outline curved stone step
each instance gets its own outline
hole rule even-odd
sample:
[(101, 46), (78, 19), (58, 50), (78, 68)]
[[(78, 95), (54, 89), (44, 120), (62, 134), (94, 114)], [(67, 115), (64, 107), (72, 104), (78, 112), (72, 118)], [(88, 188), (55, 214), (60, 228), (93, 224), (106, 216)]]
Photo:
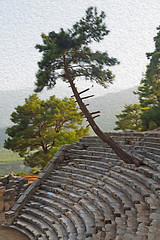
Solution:
[(25, 224), (17, 224), (15, 225), (11, 225), (10, 228), (12, 228), (18, 231), (23, 233), (24, 234), (31, 240), (35, 240), (36, 239), (35, 236), (32, 231), (31, 232), (28, 228), (27, 229)]
[[(105, 185), (105, 190), (107, 185), (108, 187), (108, 188), (112, 187), (108, 185), (107, 184), (107, 180), (111, 178), (105, 177), (101, 174), (98, 174), (98, 176), (94, 175), (96, 174), (87, 170), (87, 174), (90, 178), (89, 177), (89, 182), (93, 182), (93, 178), (94, 180), (95, 178), (102, 182), (102, 185), (104, 180)], [(76, 168), (71, 169), (65, 167), (61, 169), (61, 170), (65, 171), (67, 169), (68, 171), (66, 172), (70, 172), (70, 178), (74, 174), (78, 176), (78, 178), (79, 180), (79, 176), (84, 175), (82, 174), (86, 174), (84, 176), (85, 176), (85, 182), (87, 178), (86, 173), (86, 170), (83, 170), (79, 171), (79, 169), (74, 169)], [(126, 199), (124, 194), (122, 196), (122, 192), (118, 192), (118, 188), (117, 191), (117, 197), (119, 193), (120, 197), (118, 197), (120, 201), (123, 202), (124, 207), (125, 208), (129, 210), (132, 209), (129, 206), (128, 200)], [(113, 194), (115, 196), (114, 188), (113, 190), (112, 188)], [(124, 198), (125, 200), (124, 199), (124, 203), (122, 198)], [(82, 178), (83, 180), (84, 178), (84, 177)]]
[[(57, 238), (61, 236), (57, 230), (57, 229), (54, 228), (54, 225), (56, 221), (56, 219), (48, 215), (48, 213), (44, 212), (43, 213), (41, 206), (38, 208), (41, 208), (41, 209), (35, 208), (35, 205), (33, 205), (32, 204), (32, 208), (29, 204), (23, 209), (23, 213), (25, 213), (29, 214), (34, 217), (39, 218), (41, 222), (40, 223), (42, 228), (43, 226), (43, 232), (45, 236), (46, 234), (47, 239), (53, 238), (54, 235), (54, 239), (59, 239)], [(34, 206), (34, 209), (33, 207)]]
[(18, 217), (18, 221), (22, 220), (26, 222), (27, 223), (29, 223), (34, 226), (35, 229), (37, 229), (37, 232), (42, 235), (42, 234), (46, 234), (44, 233), (48, 230), (49, 226), (47, 223), (42, 220), (37, 216), (34, 214), (35, 215), (28, 213), (30, 212), (22, 212), (20, 216)]
[(157, 138), (155, 142), (152, 142), (148, 141), (148, 139), (145, 140), (147, 141), (142, 142), (145, 144), (142, 146), (151, 148), (156, 149), (160, 149), (160, 142), (157, 142)]
[[(146, 187), (143, 182), (143, 177), (140, 182), (138, 181), (139, 179), (135, 177), (131, 173), (131, 171), (125, 171), (125, 169), (115, 169), (113, 170), (118, 170), (117, 173), (118, 174), (112, 173), (113, 174), (115, 178), (117, 174), (117, 179), (123, 179), (128, 184), (132, 187), (136, 189), (143, 197), (143, 198), (149, 209), (150, 213), (149, 218), (151, 223), (150, 224), (149, 229), (151, 225), (152, 227), (153, 222), (154, 222), (158, 223), (159, 213), (160, 206), (160, 202), (158, 198), (155, 197), (157, 196), (153, 194), (153, 189), (146, 185)], [(154, 215), (151, 214), (154, 213)], [(123, 176), (122, 174), (123, 171)], [(153, 218), (154, 216), (154, 220)]]
[(159, 190), (160, 189), (160, 185), (154, 180), (148, 177), (142, 173), (138, 171), (138, 168), (136, 168), (133, 166), (128, 165), (127, 168), (125, 167), (120, 166), (116, 167), (114, 167), (112, 168), (116, 171), (118, 171), (119, 168), (121, 173), (121, 170), (123, 174), (133, 177), (131, 178), (137, 180), (141, 183), (147, 187), (155, 194), (157, 190)]
[(153, 170), (158, 171), (160, 171), (160, 163), (158, 163), (158, 162), (147, 157), (144, 157), (142, 153), (140, 151), (139, 154), (136, 155), (137, 157), (142, 158), (145, 165), (149, 167)]
[[(126, 210), (130, 210), (132, 206), (133, 209), (133, 205), (133, 204), (135, 204), (139, 204), (141, 199), (141, 203), (142, 202), (142, 198), (139, 197), (141, 197), (140, 194), (136, 193), (135, 190), (132, 189), (128, 187), (126, 190), (127, 190), (127, 192), (123, 190), (124, 185), (120, 186), (118, 180), (115, 185), (115, 180), (110, 178), (107, 176), (103, 178), (104, 181), (108, 183), (108, 182), (116, 187), (117, 187), (118, 184), (118, 188), (122, 190), (120, 191), (123, 191), (118, 194), (120, 194), (120, 198), (117, 194), (117, 197), (119, 197), (119, 199), (122, 203), (125, 209)], [(133, 202), (133, 203), (128, 203), (127, 200), (125, 200), (123, 202), (123, 198), (124, 198), (125, 199), (126, 197), (127, 195)], [(139, 221), (141, 221), (141, 215), (140, 217), (141, 211), (140, 214), (136, 207), (136, 211), (138, 212)], [(73, 174), (74, 171), (75, 173), (75, 168), (70, 170)], [(122, 199), (122, 192), (123, 192), (127, 193), (126, 194), (126, 196), (123, 193), (123, 197)], [(84, 171), (85, 173), (85, 170), (81, 170), (81, 175)], [(88, 174), (89, 175), (93, 175), (92, 171), (91, 173)], [(77, 173), (79, 173), (79, 169), (77, 169)], [(67, 167), (62, 168), (65, 170), (66, 168)], [(103, 176), (99, 174), (101, 177)], [(148, 221), (148, 219), (145, 220)], [(69, 172), (69, 169), (67, 169), (68, 170)], [(111, 191), (110, 193), (112, 194)], [(129, 193), (131, 192), (132, 194)], [(88, 173), (88, 171), (86, 172)], [(126, 186), (125, 187), (126, 189)], [(114, 193), (114, 190), (113, 191)], [(144, 201), (143, 202), (144, 204)], [(127, 204), (129, 205), (126, 205)]]
[(88, 151), (93, 152), (99, 152), (103, 154), (110, 153), (114, 153), (112, 149), (108, 146), (104, 145), (101, 145), (97, 146), (97, 144), (94, 144), (90, 146), (87, 148)]
[(144, 139), (144, 144), (145, 142), (154, 143), (160, 143), (160, 137), (156, 137), (149, 135), (151, 136), (146, 136)]
[(149, 147), (146, 146), (144, 147), (146, 152), (149, 152), (156, 155), (160, 155), (160, 150), (158, 146), (157, 148)]
[(160, 154), (157, 154), (147, 151), (147, 149), (143, 149), (141, 146), (137, 146), (135, 149), (135, 152), (143, 156), (144, 157), (148, 158), (154, 161), (156, 161), (154, 162), (160, 164)]
[[(112, 214), (114, 214), (116, 219), (116, 217), (121, 217), (121, 214), (123, 214), (123, 220), (124, 218), (124, 217), (127, 218), (127, 217), (125, 217), (124, 213), (125, 212), (121, 212), (120, 209), (124, 207), (119, 205), (121, 204), (117, 202), (117, 200), (110, 196), (109, 193), (105, 192), (105, 200), (103, 199), (104, 201), (108, 201), (106, 202), (111, 206), (112, 212)], [(81, 188), (85, 188), (86, 183), (85, 185), (84, 182), (81, 181), (81, 185), (79, 185), (79, 181), (77, 181), (78, 182), (78, 186), (83, 187)], [(66, 178), (64, 179), (63, 177), (62, 181), (67, 183), (68, 184), (67, 180), (69, 179), (70, 180), (69, 176), (66, 180)], [(123, 221), (122, 219), (122, 222), (124, 222), (123, 226), (124, 225), (125, 225), (124, 219)], [(91, 187), (88, 187), (88, 191), (90, 188)], [(75, 183), (75, 187), (76, 185), (76, 181), (74, 183)], [(56, 181), (56, 176), (54, 176), (55, 178)], [(91, 188), (94, 190), (96, 189)], [(96, 190), (99, 191), (99, 189)], [(59, 177), (58, 180), (60, 179)], [(71, 181), (73, 182), (73, 180)], [(83, 182), (83, 186), (82, 184)], [(123, 227), (124, 229), (124, 226)]]
[[(129, 202), (129, 206), (131, 206), (131, 210), (133, 211), (133, 216), (135, 213), (135, 217), (131, 216), (129, 220), (131, 220), (131, 219), (136, 221), (135, 223), (135, 225), (137, 221), (137, 227), (138, 229), (138, 225), (142, 223), (140, 222), (144, 222), (146, 226), (145, 234), (146, 232), (146, 235), (148, 231), (148, 227), (150, 223), (148, 206), (147, 205), (140, 194), (133, 189), (124, 182), (122, 181), (118, 178), (118, 180), (115, 178), (116, 179), (110, 178), (108, 176), (107, 181), (108, 182), (116, 187), (121, 190), (121, 192), (125, 193), (124, 197), (128, 196), (127, 197), (132, 200)], [(115, 174), (110, 175), (113, 177), (114, 175)], [(126, 203), (124, 200), (124, 204)], [(137, 231), (136, 228), (135, 231)], [(125, 208), (125, 205), (124, 206)]]
[(42, 232), (39, 230), (41, 229), (39, 229), (31, 223), (27, 221), (22, 219), (17, 219), (19, 220), (15, 220), (17, 221), (13, 223), (15, 224), (10, 227), (15, 227), (21, 231), (24, 231), (29, 233), (28, 237), (29, 236), (32, 236), (31, 240), (32, 239), (37, 239), (42, 236)]
[(160, 182), (160, 172), (152, 169), (148, 166), (141, 166), (136, 170), (141, 173), (142, 173), (149, 178), (153, 179), (153, 180), (159, 184)]
[[(101, 229), (103, 227), (104, 223), (104, 216), (102, 212), (103, 211), (100, 211), (98, 207), (93, 203), (84, 199), (81, 198), (83, 197), (76, 192), (72, 191), (73, 190), (68, 191), (63, 188), (64, 189), (59, 188), (55, 188), (51, 191), (65, 196), (69, 199), (73, 200), (73, 201), (78, 203), (88, 211), (94, 217), (96, 225), (96, 229)], [(47, 190), (47, 186), (43, 186), (43, 188)]]
[[(35, 202), (38, 206), (40, 203), (40, 207), (44, 210), (43, 211), (49, 214), (59, 221), (59, 220), (63, 215), (64, 217), (68, 216), (69, 220), (69, 221), (71, 220), (73, 224), (74, 223), (76, 231), (77, 231), (77, 238), (81, 236), (81, 239), (83, 239), (83, 236), (85, 231), (85, 227), (84, 223), (77, 213), (71, 210), (63, 204), (60, 203), (54, 200), (54, 203), (53, 201), (41, 196), (37, 196), (33, 198), (33, 201), (35, 201), (31, 204), (35, 204)], [(63, 235), (67, 235), (67, 231), (64, 227), (64, 223), (62, 226), (63, 227), (63, 231), (65, 231), (65, 234)], [(62, 230), (61, 228), (57, 228), (61, 231), (62, 233)], [(61, 223), (63, 222), (61, 221), (60, 221)], [(61, 234), (61, 233), (59, 234), (60, 236)], [(68, 228), (70, 227), (69, 225)], [(38, 207), (37, 205), (36, 207)]]
[(82, 170), (85, 169), (96, 174), (96, 173), (105, 175), (108, 174), (110, 169), (115, 166), (119, 166), (120, 165), (121, 167), (122, 163), (121, 162), (117, 162), (117, 164), (114, 163), (109, 161), (108, 163), (107, 161), (107, 169), (100, 166), (89, 165), (87, 164), (86, 166), (85, 162), (83, 163), (79, 163), (75, 161), (76, 162), (69, 162), (71, 163), (67, 165), (72, 168), (73, 167), (77, 167), (77, 168)]
[(54, 202), (55, 200), (66, 205), (69, 208), (66, 210), (71, 209), (74, 211), (82, 218), (86, 228), (86, 235), (90, 236), (91, 235), (96, 232), (96, 228), (94, 216), (92, 215), (91, 217), (91, 214), (79, 204), (76, 202), (74, 202), (67, 198), (57, 193), (57, 194), (51, 192), (47, 192), (40, 190), (38, 190), (36, 194), (37, 196), (37, 194), (41, 197), (42, 195), (42, 197), (46, 196), (48, 198), (52, 199)]
[(104, 157), (108, 158), (119, 159), (115, 153), (114, 153), (112, 149), (110, 149), (106, 152), (89, 151), (88, 149), (86, 150), (80, 150), (70, 149), (69, 153), (66, 155), (72, 158), (75, 156), (75, 157), (82, 158), (98, 160), (102, 160), (102, 162)]
[[(79, 187), (84, 188), (87, 190), (88, 190), (92, 187), (93, 189), (94, 185), (96, 187), (100, 187), (101, 189), (102, 185), (104, 188), (105, 183), (103, 181), (95, 179), (91, 177), (87, 177), (80, 174), (71, 173), (67, 172), (68, 173), (60, 171), (57, 173), (66, 177), (65, 178), (64, 181), (69, 179), (71, 180), (72, 178), (72, 182), (73, 184), (74, 182), (75, 186), (79, 186)], [(108, 195), (108, 193), (106, 189), (104, 190), (106, 190), (106, 194)], [(79, 184), (80, 182), (82, 184), (80, 185)], [(59, 176), (58, 176), (59, 178), (61, 177)], [(77, 181), (75, 180), (76, 178), (77, 180)], [(87, 189), (86, 187), (87, 184)], [(77, 184), (75, 183), (79, 183)], [(88, 185), (89, 183), (89, 187)], [(56, 179), (56, 176), (55, 177)], [(79, 179), (81, 180), (78, 180)], [(114, 194), (113, 195), (114, 197)]]
[(62, 216), (58, 219), (63, 226), (65, 226), (68, 236), (68, 240), (75, 239), (77, 238), (77, 233), (76, 226), (75, 228), (73, 221), (72, 223), (71, 219), (66, 216), (62, 215), (64, 216)]
[(71, 173), (80, 174), (84, 176), (94, 177), (94, 178), (99, 180), (103, 178), (104, 174), (95, 171), (93, 172), (88, 169), (85, 168), (85, 169), (78, 168), (77, 166), (64, 166), (66, 167), (62, 167), (61, 170), (62, 171), (70, 172)]
[(97, 167), (103, 169), (105, 170), (103, 171), (108, 171), (108, 170), (111, 166), (122, 165), (122, 160), (110, 159), (103, 159), (103, 161), (99, 160), (100, 161), (93, 159), (79, 158), (75, 158), (71, 163), (70, 161), (69, 167), (70, 165), (85, 164), (86, 166), (90, 166)]
[[(62, 191), (66, 190), (70, 192), (71, 193), (81, 194), (79, 195), (85, 199), (89, 199), (88, 200), (96, 205), (97, 205), (98, 209), (102, 212), (100, 213), (104, 212), (104, 221), (107, 223), (111, 223), (110, 217), (108, 217), (112, 214), (111, 213), (110, 209), (108, 207), (108, 206), (104, 201), (103, 202), (101, 198), (94, 194), (89, 191), (84, 190), (86, 189), (76, 187), (74, 184), (74, 186), (70, 184), (62, 184), (61, 189), (62, 187)], [(42, 187), (46, 188), (48, 187), (44, 186)], [(50, 190), (51, 192), (52, 190), (49, 186)], [(109, 210), (108, 212), (108, 208)]]

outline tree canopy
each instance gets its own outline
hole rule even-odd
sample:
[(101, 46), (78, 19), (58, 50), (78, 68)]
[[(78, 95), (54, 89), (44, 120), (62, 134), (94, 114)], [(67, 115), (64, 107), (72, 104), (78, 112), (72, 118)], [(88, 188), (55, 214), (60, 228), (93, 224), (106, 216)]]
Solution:
[(155, 46), (155, 50), (151, 53), (146, 53), (147, 56), (150, 61), (148, 65), (147, 66), (146, 72), (143, 79), (142, 78), (141, 83), (138, 89), (139, 98), (141, 106), (144, 107), (151, 107), (159, 104), (160, 102), (160, 30), (160, 26), (157, 28), (158, 32), (156, 37), (154, 37)]
[(155, 45), (155, 49), (152, 53), (148, 53), (146, 54), (150, 62), (147, 66), (146, 73), (144, 77), (141, 81), (141, 84), (138, 89), (139, 99), (141, 106), (146, 108), (146, 110), (144, 110), (141, 119), (142, 117), (143, 130), (149, 130), (154, 129), (158, 127), (160, 127), (160, 119), (159, 115), (160, 111), (160, 26), (156, 29), (158, 30), (157, 35), (154, 39)]
[(138, 91), (133, 93), (140, 95), (139, 96), (139, 105), (136, 107), (140, 106), (139, 107), (139, 112), (137, 108), (138, 113), (137, 118), (141, 117), (140, 118), (139, 122), (141, 126), (140, 128), (141, 129), (137, 128), (134, 129), (132, 124), (133, 122), (131, 117), (132, 109), (130, 113), (126, 107), (122, 110), (122, 114), (118, 115), (117, 114), (118, 121), (116, 122), (117, 128), (116, 126), (115, 130), (119, 130), (120, 129), (124, 130), (124, 126), (125, 124), (128, 129), (141, 130), (151, 130), (155, 129), (160, 126), (160, 119), (159, 115), (160, 111), (160, 26), (157, 28), (158, 32), (156, 37), (154, 37), (155, 46), (155, 50), (151, 53), (146, 53), (147, 56), (150, 61), (146, 68), (146, 71), (140, 83), (140, 86), (138, 87)]
[(151, 107), (145, 111), (143, 111), (143, 114), (141, 116), (143, 128), (143, 130), (152, 130), (160, 127), (160, 102), (159, 104)]
[(60, 146), (67, 143), (68, 144), (72, 143), (77, 140), (81, 137), (88, 134), (88, 129), (84, 128), (81, 126), (83, 118), (82, 114), (78, 112), (77, 106), (73, 98), (65, 98), (61, 100), (53, 96), (46, 100), (40, 100), (37, 94), (32, 94), (29, 98), (25, 100), (25, 104), (17, 107), (11, 115), (11, 119), (14, 124), (12, 127), (7, 128), (6, 132), (9, 136), (8, 140), (5, 141), (4, 147), (13, 151), (18, 152), (20, 156), (25, 158), (25, 165), (32, 167), (38, 166), (39, 167), (44, 167), (53, 156)]
[(107, 52), (95, 51), (91, 50), (90, 44), (94, 41), (99, 42), (109, 33), (104, 22), (103, 21), (105, 17), (105, 13), (103, 11), (99, 16), (96, 8), (91, 7), (86, 10), (86, 16), (82, 18), (79, 22), (76, 22), (70, 29), (64, 30), (62, 27), (59, 32), (52, 31), (48, 35), (42, 34), (43, 45), (37, 44), (36, 47), (39, 51), (43, 53), (42, 61), (38, 62), (39, 70), (37, 73), (36, 90), (37, 92), (42, 90), (46, 86), (51, 89), (55, 85), (57, 80), (61, 79), (64, 81), (68, 81), (67, 72), (71, 76), (72, 80), (77, 78), (81, 79), (82, 77), (87, 80), (94, 81), (104, 87), (107, 87), (107, 84), (112, 82), (114, 76), (110, 70), (105, 68), (106, 66), (110, 67), (118, 63), (117, 58), (110, 58)]
[(118, 120), (116, 122), (117, 127), (113, 129), (116, 130), (123, 130), (123, 131), (127, 130), (127, 129), (140, 131), (142, 128), (142, 123), (141, 116), (142, 112), (141, 108), (139, 104), (130, 104), (128, 105), (126, 104), (121, 114), (117, 114), (116, 116)]

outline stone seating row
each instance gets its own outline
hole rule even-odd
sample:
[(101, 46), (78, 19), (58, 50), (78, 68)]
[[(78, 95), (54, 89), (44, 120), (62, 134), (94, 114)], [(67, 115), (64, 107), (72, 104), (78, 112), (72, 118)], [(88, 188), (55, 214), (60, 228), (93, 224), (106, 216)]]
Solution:
[[(122, 143), (122, 136), (127, 139), (131, 150), (139, 156), (143, 156), (145, 165), (138, 167), (128, 164), (124, 164), (112, 151), (108, 146), (95, 137), (85, 137), (79, 142), (72, 144), (64, 158), (69, 160), (67, 164), (60, 164), (57, 169), (53, 169), (39, 186), (30, 199), (23, 208), (11, 226), (27, 235), (30, 239), (49, 240), (56, 240), (60, 239), (67, 240), (127, 240), (158, 240), (160, 236), (160, 189), (159, 166), (158, 161), (142, 155), (139, 147), (137, 154), (135, 146), (138, 139), (143, 140), (145, 135), (141, 133), (133, 134), (132, 138), (129, 142), (129, 133), (120, 136), (115, 134), (114, 136), (121, 145), (125, 144), (125, 139)], [(145, 151), (149, 144), (140, 146)], [(146, 137), (155, 138), (160, 135), (153, 135), (151, 136), (146, 135)]]

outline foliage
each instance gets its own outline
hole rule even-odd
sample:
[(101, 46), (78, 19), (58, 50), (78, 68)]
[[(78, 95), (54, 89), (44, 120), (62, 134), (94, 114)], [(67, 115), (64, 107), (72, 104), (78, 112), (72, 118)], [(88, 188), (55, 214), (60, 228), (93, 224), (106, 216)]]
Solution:
[(150, 62), (147, 66), (146, 72), (144, 77), (141, 81), (141, 84), (138, 89), (139, 99), (141, 106), (146, 108), (146, 111), (142, 114), (142, 118), (143, 130), (149, 130), (154, 129), (160, 126), (160, 119), (159, 115), (160, 111), (159, 112), (160, 104), (160, 25), (157, 29), (158, 31), (157, 35), (154, 39), (155, 44), (155, 48), (154, 52), (146, 54)]
[(80, 21), (75, 23), (72, 28), (65, 31), (62, 27), (57, 34), (54, 30), (48, 34), (48, 36), (43, 33), (42, 36), (43, 41), (43, 45), (35, 45), (38, 50), (43, 53), (42, 60), (38, 63), (39, 67), (39, 70), (37, 74), (36, 91), (38, 92), (42, 90), (46, 85), (49, 89), (53, 87), (58, 79), (62, 79), (63, 81), (67, 81), (69, 75), (73, 80), (77, 78), (79, 79), (84, 78), (87, 80), (94, 81), (104, 87), (107, 87), (107, 83), (112, 83), (114, 76), (110, 70), (105, 68), (105, 66), (112, 66), (118, 63), (117, 59), (109, 57), (107, 52), (93, 51), (91, 50), (90, 45), (93, 41), (100, 42), (109, 32), (103, 22), (106, 13), (102, 12), (99, 16), (96, 8), (91, 7), (86, 10), (86, 16), (81, 19)]
[(157, 29), (158, 31), (157, 35), (154, 39), (155, 44), (155, 48), (154, 52), (146, 54), (148, 58), (150, 61), (148, 65), (147, 64), (146, 72), (143, 77), (141, 81), (139, 88), (138, 86), (138, 91), (133, 93), (140, 95), (139, 96), (139, 112), (137, 118), (141, 117), (140, 124), (140, 129), (139, 127), (134, 129), (133, 125), (132, 124), (132, 118), (130, 118), (131, 114), (128, 110), (128, 114), (125, 109), (121, 112), (124, 112), (116, 117), (118, 117), (118, 121), (116, 122), (117, 126), (115, 129), (116, 130), (122, 129), (123, 131), (125, 128), (125, 124), (128, 129), (141, 130), (151, 130), (156, 128), (160, 126), (160, 30), (160, 25)]
[(30, 174), (36, 174), (42, 172), (37, 168), (35, 167), (31, 169)]
[(30, 175), (31, 173), (31, 175), (35, 174), (40, 173), (40, 170), (38, 168), (34, 167), (35, 168), (31, 168), (30, 172), (25, 172), (23, 171), (16, 173), (16, 176), (21, 176)]
[[(155, 44), (155, 48), (154, 52), (146, 54), (150, 62), (147, 66), (146, 72), (143, 79), (141, 80), (141, 84), (138, 89), (138, 91), (140, 103), (143, 107), (151, 107), (158, 104), (160, 101), (160, 31), (158, 31), (157, 35), (154, 39)], [(160, 27), (158, 27), (157, 30), (160, 30)]]
[(130, 105), (125, 105), (125, 108), (123, 109), (121, 114), (116, 115), (116, 117), (119, 119), (116, 122), (117, 127), (113, 130), (127, 130), (127, 129), (140, 131), (142, 128), (142, 122), (141, 118), (142, 110), (139, 104), (128, 104)]
[(141, 117), (143, 126), (143, 130), (152, 130), (157, 128), (160, 127), (160, 103), (156, 106), (154, 106), (150, 108), (146, 111), (144, 111)]
[(24, 176), (29, 174), (23, 171), (21, 172), (16, 173), (16, 176)]
[(29, 98), (25, 100), (25, 104), (23, 106), (19, 106), (15, 109), (16, 111), (11, 114), (11, 119), (14, 124), (12, 127), (7, 128), (6, 132), (9, 136), (8, 140), (5, 141), (4, 147), (13, 151), (18, 152), (20, 156), (25, 158), (24, 164), (31, 167), (44, 167), (48, 162), (61, 145), (68, 143), (72, 143), (88, 133), (88, 129), (84, 129), (83, 127), (79, 127), (82, 123), (83, 116), (77, 111), (77, 107), (75, 102), (73, 98), (64, 98), (62, 101), (54, 96), (50, 97), (50, 99), (45, 101), (38, 98), (37, 94), (32, 94)]

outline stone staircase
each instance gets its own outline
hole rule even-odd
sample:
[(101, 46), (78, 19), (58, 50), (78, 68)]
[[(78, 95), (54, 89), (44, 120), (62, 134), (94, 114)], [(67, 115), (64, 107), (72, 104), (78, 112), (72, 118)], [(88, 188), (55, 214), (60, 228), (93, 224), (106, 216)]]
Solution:
[(144, 160), (145, 166), (136, 167), (133, 165), (126, 164), (115, 155), (108, 145), (102, 142), (96, 137), (85, 137), (74, 144), (65, 146), (58, 152), (40, 175), (37, 180), (33, 182), (20, 198), (10, 212), (7, 213), (8, 219), (7, 224), (28, 236), (30, 240), (36, 239), (41, 240), (115, 240), (160, 240), (160, 133), (148, 133), (125, 132), (121, 133), (111, 133), (112, 137), (126, 150)]

